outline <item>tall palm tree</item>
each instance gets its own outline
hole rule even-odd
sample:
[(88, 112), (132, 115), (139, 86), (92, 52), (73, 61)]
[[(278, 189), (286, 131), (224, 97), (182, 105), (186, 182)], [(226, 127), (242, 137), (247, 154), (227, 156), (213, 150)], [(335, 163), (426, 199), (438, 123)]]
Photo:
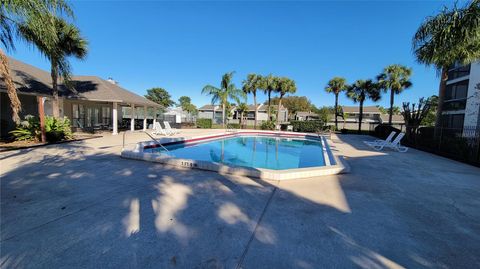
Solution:
[(356, 103), (359, 102), (359, 122), (358, 133), (361, 134), (361, 129), (363, 117), (363, 107), (364, 101), (368, 98), (374, 101), (378, 101), (380, 98), (380, 89), (376, 83), (369, 79), (370, 80), (358, 80), (352, 85), (348, 87), (347, 92), (347, 96), (351, 99)]
[(335, 96), (335, 108), (334, 106), (335, 114), (335, 129), (338, 130), (338, 123), (337, 116), (339, 111), (338, 108), (338, 99), (339, 93), (346, 90), (348, 86), (344, 77), (334, 77), (328, 82), (326, 88), (325, 86), (325, 91), (328, 93), (333, 93)]
[(295, 93), (297, 89), (296, 86), (295, 81), (291, 79), (284, 77), (280, 78), (278, 78), (278, 85), (277, 92), (279, 95), (277, 113), (277, 124), (279, 124), (281, 107), (282, 105), (282, 98), (287, 94), (291, 93)]
[(412, 82), (410, 81), (410, 77), (412, 73), (412, 69), (402, 65), (394, 64), (388, 66), (384, 68), (383, 72), (377, 76), (378, 83), (380, 88), (386, 91), (390, 90), (390, 97), (389, 120), (388, 122), (390, 126), (392, 123), (392, 118), (394, 106), (394, 98), (395, 94), (400, 94), (404, 89), (408, 89), (412, 86)]
[(437, 112), (436, 127), (440, 127), (441, 123), (442, 109), (442, 104), (444, 99), (446, 87), (446, 82), (448, 78), (448, 69), (458, 63), (463, 65), (472, 63), (476, 60), (480, 59), (480, 0), (473, 0), (463, 8), (458, 8), (456, 4), (450, 9), (446, 7), (436, 16), (428, 17), (419, 27), (413, 38), (413, 50), (418, 62), (428, 66), (432, 65), (436, 67), (440, 74), (440, 79), (438, 105)]
[(240, 103), (240, 98), (245, 96), (245, 93), (241, 90), (236, 88), (234, 84), (232, 83), (232, 79), (234, 72), (230, 72), (223, 75), (220, 85), (220, 88), (210, 85), (206, 85), (202, 90), (202, 94), (212, 95), (212, 104), (219, 102), (222, 106), (222, 125), (225, 129), (225, 109), (229, 98), (234, 100), (238, 103)]
[[(0, 12), (0, 41), (7, 51), (15, 49), (14, 37), (17, 33), (21, 39), (23, 35), (18, 32), (19, 25), (28, 20), (33, 20), (31, 26), (42, 31), (44, 33), (53, 33), (53, 28), (42, 23), (42, 18), (46, 16), (50, 16), (54, 11), (71, 17), (73, 14), (68, 4), (63, 0), (32, 0), (28, 1), (20, 0), (11, 0), (9, 1), (1, 1)], [(12, 112), (12, 120), (17, 123), (20, 123), (19, 113), (21, 110), (21, 106), (10, 71), (7, 57), (2, 49), (0, 49), (0, 74), (6, 86)]]
[(260, 90), (261, 88), (266, 95), (267, 93), (268, 99), (268, 112), (267, 110), (268, 116), (268, 120), (271, 120), (271, 93), (276, 91), (278, 87), (278, 79), (270, 74), (269, 75), (262, 78), (260, 85), (261, 85)]
[(68, 88), (74, 90), (71, 83), (71, 69), (68, 58), (73, 57), (80, 59), (84, 59), (87, 54), (87, 41), (82, 37), (78, 28), (74, 25), (61, 18), (55, 17), (43, 17), (45, 25), (52, 25), (55, 30), (55, 32), (45, 38), (45, 34), (41, 31), (31, 25), (35, 23), (35, 19), (28, 20), (19, 27), (19, 32), (21, 32), (25, 39), (36, 45), (39, 50), (45, 57), (49, 59), (51, 66), (52, 89), (53, 97), (53, 116), (57, 118), (59, 117), (58, 79), (61, 77)]
[(262, 79), (263, 79), (261, 75), (253, 74), (247, 74), (247, 79), (243, 81), (243, 85), (242, 89), (245, 94), (250, 94), (250, 92), (253, 96), (253, 100), (255, 109), (255, 112), (254, 129), (258, 128), (257, 127), (258, 110), (256, 97), (257, 89), (261, 88)]

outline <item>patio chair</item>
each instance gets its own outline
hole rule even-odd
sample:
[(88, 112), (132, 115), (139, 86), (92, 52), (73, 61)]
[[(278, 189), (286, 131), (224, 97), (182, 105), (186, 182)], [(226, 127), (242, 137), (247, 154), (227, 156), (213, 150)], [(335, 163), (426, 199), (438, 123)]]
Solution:
[(396, 132), (392, 131), (389, 135), (385, 140), (378, 139), (373, 141), (364, 141), (364, 143), (370, 146), (378, 146), (382, 145), (386, 143), (391, 143), (394, 136), (395, 136)]
[(378, 151), (384, 150), (382, 149), (384, 148), (390, 148), (399, 152), (406, 152), (408, 151), (408, 147), (402, 146), (400, 143), (401, 139), (403, 138), (405, 134), (403, 133), (399, 133), (395, 139), (391, 142), (389, 143), (385, 143), (376, 145), (372, 145), (372, 148)]
[(168, 121), (164, 121), (165, 131), (171, 135), (177, 134), (181, 132), (180, 131), (176, 129), (171, 127)]
[(155, 122), (154, 129), (152, 133), (154, 135), (163, 135), (167, 136), (171, 134), (168, 133), (161, 127), (160, 122)]

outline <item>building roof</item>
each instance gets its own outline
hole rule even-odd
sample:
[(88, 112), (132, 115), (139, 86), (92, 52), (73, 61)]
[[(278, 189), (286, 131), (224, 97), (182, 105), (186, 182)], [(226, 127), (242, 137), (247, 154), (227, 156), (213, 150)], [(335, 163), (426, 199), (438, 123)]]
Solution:
[(219, 106), (218, 105), (214, 105), (208, 104), (210, 105), (205, 105), (197, 109), (200, 110), (209, 110), (213, 111), (215, 108), (215, 110), (219, 109)]
[[(260, 105), (258, 111), (264, 111), (266, 112), (268, 108), (268, 105)], [(272, 105), (270, 106), (274, 109), (272, 110), (277, 110), (275, 109), (279, 106), (277, 105)], [(279, 108), (282, 110), (286, 110), (286, 109), (283, 105)]]
[[(392, 123), (404, 123), (404, 119), (402, 115), (392, 115)], [(389, 117), (389, 115), (387, 114), (382, 114), (381, 116), (380, 114), (381, 122), (384, 123), (388, 123)]]
[[(217, 110), (221, 109), (221, 107), (217, 105), (213, 105), (209, 104), (210, 105), (205, 105), (199, 108), (198, 110), (209, 111), (213, 111), (215, 106), (215, 110)], [(266, 112), (267, 110), (268, 105), (261, 104), (257, 104), (258, 110), (260, 112)], [(248, 105), (248, 111), (253, 112), (255, 111), (255, 106), (253, 105)], [(281, 106), (282, 110), (285, 110), (285, 108), (283, 105)], [(273, 108), (277, 107), (277, 105), (272, 105), (272, 109)], [(236, 107), (237, 106), (232, 106), (232, 110), (234, 110)]]
[(296, 114), (297, 117), (304, 117), (309, 116), (313, 117), (317, 117), (319, 116), (315, 113), (310, 111), (309, 112), (305, 111), (298, 111)]
[[(363, 109), (363, 113), (368, 113), (381, 114), (380, 110), (375, 106), (364, 106)], [(359, 107), (357, 106), (342, 106), (344, 114), (345, 113), (359, 113)]]
[[(96, 76), (73, 76), (72, 81), (73, 89), (69, 89), (59, 81), (59, 96), (68, 99), (77, 99), (94, 101), (115, 102), (133, 104), (141, 106), (160, 107), (160, 105), (125, 89), (116, 84), (107, 81)], [(9, 57), (9, 65), (14, 82), (19, 93), (47, 96), (52, 96), (52, 87), (50, 73), (43, 70)], [(0, 90), (6, 90), (4, 83), (0, 80)]]

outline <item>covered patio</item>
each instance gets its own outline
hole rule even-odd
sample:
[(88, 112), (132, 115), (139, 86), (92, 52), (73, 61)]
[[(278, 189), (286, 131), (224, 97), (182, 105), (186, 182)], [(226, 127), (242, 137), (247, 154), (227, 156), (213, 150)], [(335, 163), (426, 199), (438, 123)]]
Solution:
[[(149, 121), (152, 125), (156, 120), (159, 111), (160, 105), (121, 87), (118, 82), (110, 78), (106, 80), (96, 76), (72, 76), (73, 88), (67, 88), (64, 84), (59, 84), (59, 99), (60, 117), (66, 117), (70, 119), (73, 131), (110, 130), (115, 136), (121, 129), (132, 130), (140, 129), (147, 130)], [(22, 104), (22, 119), (27, 115), (39, 116), (42, 112), (39, 105), (41, 101), (45, 116), (52, 115), (52, 90), (50, 74), (46, 71), (9, 57), (9, 64), (16, 88)], [(2, 137), (16, 126), (11, 120), (11, 109), (3, 100), (7, 100), (5, 86), (0, 83), (0, 91), (2, 95)]]

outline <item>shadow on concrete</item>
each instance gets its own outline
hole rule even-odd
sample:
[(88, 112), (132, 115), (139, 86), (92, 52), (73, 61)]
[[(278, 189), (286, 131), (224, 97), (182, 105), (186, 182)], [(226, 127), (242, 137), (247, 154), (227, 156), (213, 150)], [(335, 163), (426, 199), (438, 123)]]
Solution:
[[(211, 172), (178, 168), (140, 161), (122, 159), (111, 153), (79, 153), (79, 148), (67, 147), (64, 153), (57, 155), (45, 155), (40, 161), (28, 162), (1, 176), (1, 243), (0, 268), (40, 267), (45, 268), (246, 268), (383, 268), (406, 267), (422, 268), (455, 267), (475, 268), (480, 265), (479, 259), (474, 252), (480, 248), (477, 206), (478, 189), (467, 191), (465, 180), (452, 187), (434, 183), (426, 171), (415, 171), (407, 166), (388, 170), (383, 169), (392, 156), (388, 154), (363, 157), (349, 157), (352, 174), (285, 182), (279, 184)], [(451, 207), (450, 198), (456, 201)], [(427, 179), (419, 181), (419, 175)], [(463, 195), (462, 201), (456, 195)]]

